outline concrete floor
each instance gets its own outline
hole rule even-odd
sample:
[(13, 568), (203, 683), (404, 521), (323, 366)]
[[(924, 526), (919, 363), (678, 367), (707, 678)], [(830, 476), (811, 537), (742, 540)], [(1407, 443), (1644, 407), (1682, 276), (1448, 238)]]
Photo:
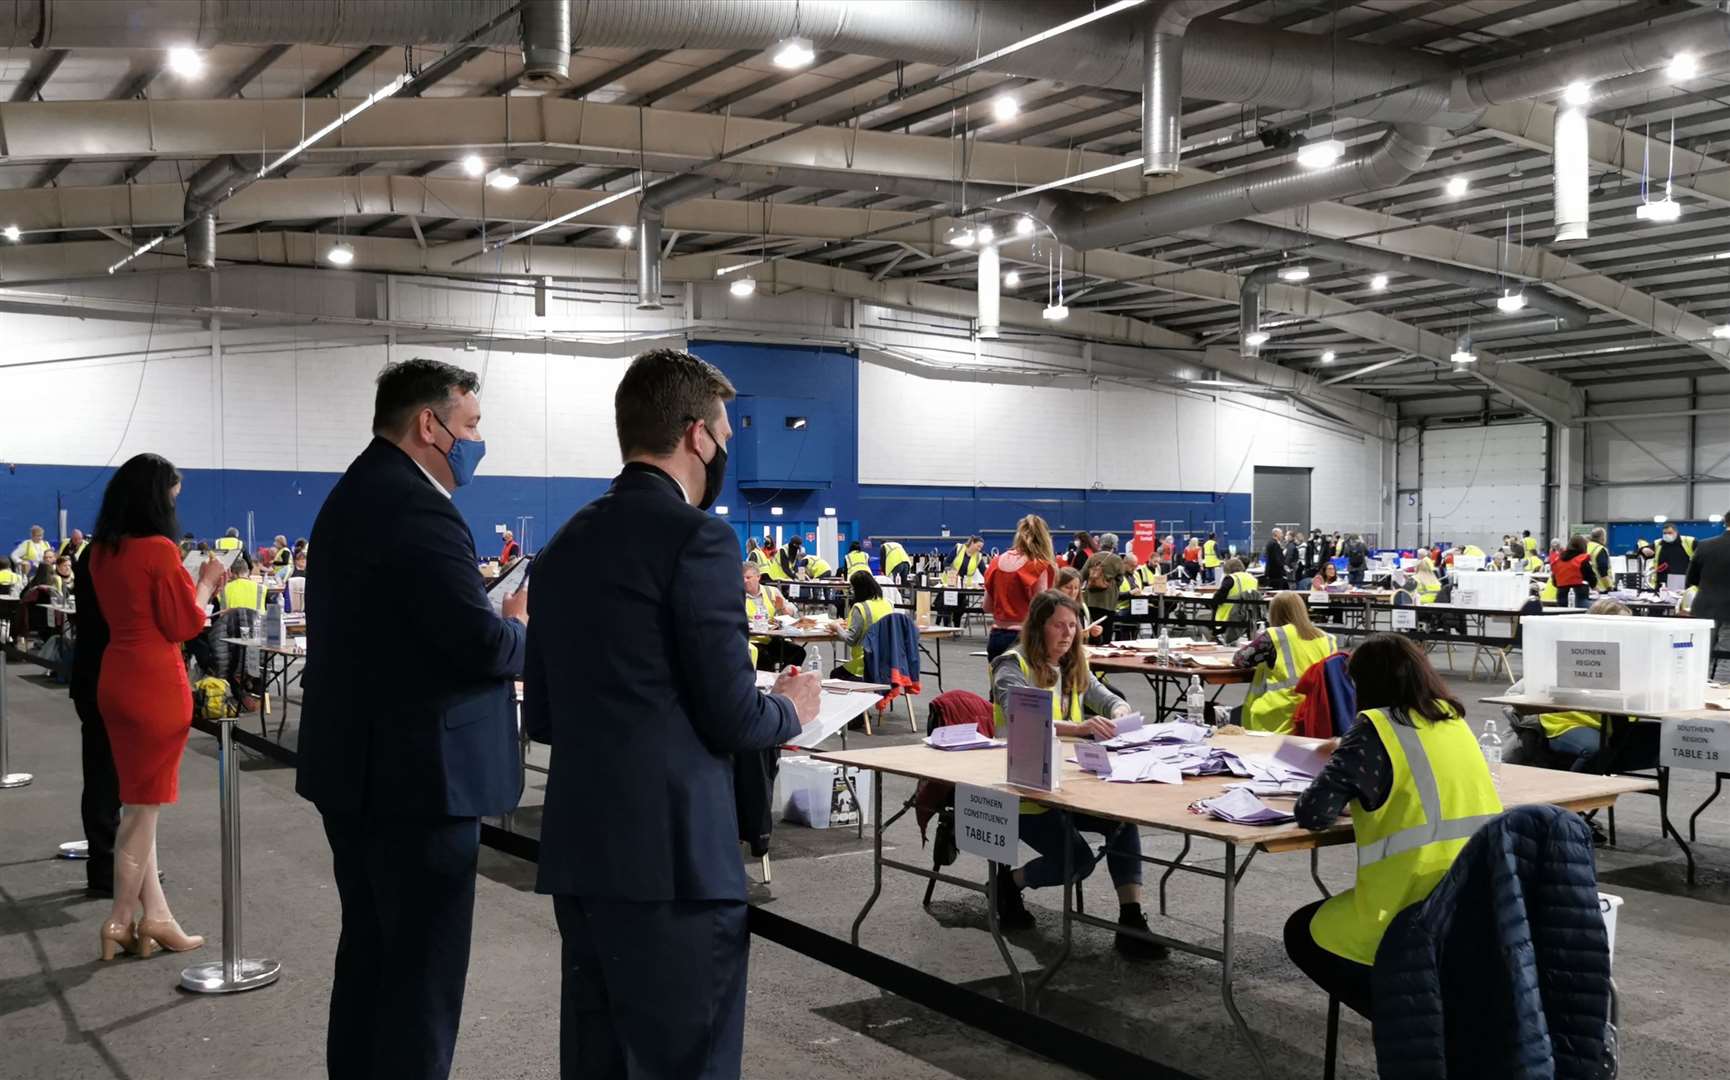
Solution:
[[(29, 665), (12, 664), (8, 674), (12, 767), (35, 773), (33, 785), (0, 795), (0, 1076), (151, 1079), (199, 1075), (297, 1078), (322, 1074), (322, 1038), (339, 909), (317, 814), (292, 794), (292, 771), (249, 758), (242, 783), (246, 871), (245, 952), (282, 959), (285, 976), (272, 988), (230, 998), (197, 997), (175, 989), (181, 958), (97, 962), (95, 936), (108, 904), (83, 898), (83, 865), (54, 858), (57, 843), (79, 834), (77, 721), (65, 694)], [(1631, 796), (1618, 813), (1620, 847), (1600, 852), (1601, 887), (1624, 897), (1614, 966), (1622, 997), (1624, 1078), (1730, 1075), (1720, 1016), (1730, 964), (1730, 796), (1700, 818), (1699, 883), (1686, 886), (1678, 848), (1658, 835), (1656, 799)], [(759, 1078), (999, 1077), (1012, 1070), (1019, 1080), (1077, 1075), (759, 938), (753, 945), (745, 1072)], [(549, 901), (530, 892), (531, 868), (507, 856), (483, 852), (466, 1013), (453, 1074), (460, 1077), (546, 1077), (556, 1075), (557, 939)], [(1251, 1077), (1255, 1066), (1219, 1004), (1217, 966), (1188, 955), (1153, 964), (1125, 964), (1111, 951), (1109, 934), (1081, 928), (1073, 955), (1045, 996), (1044, 1014), (1199, 1077)], [(1316, 896), (1303, 856), (1261, 856), (1240, 887), (1236, 997), (1278, 1078), (1320, 1076), (1326, 1000), (1285, 958), (1279, 934), (1287, 913)], [(1008, 980), (986, 930), (981, 896), (941, 885), (929, 911), (919, 905), (924, 882), (890, 871), (861, 943), (905, 963), (988, 994), (1006, 995)], [(784, 916), (843, 938), (870, 884), (869, 836), (785, 826), (777, 833), (773, 886), (754, 888), (754, 900)], [(182, 767), (181, 802), (165, 814), (160, 848), (170, 898), (187, 928), (214, 937), (198, 959), (220, 957), (215, 741), (195, 732)], [(1167, 933), (1217, 944), (1219, 888), (1211, 881), (1182, 874), (1173, 879)], [(1028, 893), (1040, 926), (1014, 938), (1015, 960), (1026, 971), (1053, 957), (1058, 944), (1057, 893)], [(1375, 1075), (1368, 1025), (1348, 1014), (1342, 1026), (1342, 1078)], [(946, 647), (950, 688), (985, 689), (977, 638)], [(885, 842), (910, 862), (926, 859), (910, 816), (891, 828)], [(1675, 800), (1683, 819), (1710, 791), (1709, 777), (1677, 774)], [(1351, 882), (1350, 852), (1338, 847), (1324, 853), (1323, 876), (1336, 889)], [(1502, 686), (1453, 678), (1476, 722), (1494, 710), (1475, 701)], [(544, 778), (532, 773), (518, 827), (532, 832)], [(849, 738), (853, 747), (909, 740), (904, 717), (897, 734)], [(1143, 841), (1149, 852), (1175, 854), (1177, 842), (1149, 831)], [(1133, 704), (1151, 705), (1147, 688), (1119, 680)], [(898, 807), (911, 787), (891, 780), (884, 804)], [(966, 856), (951, 872), (982, 879), (982, 866)], [(1087, 897), (1101, 907), (1109, 898), (1102, 872)]]

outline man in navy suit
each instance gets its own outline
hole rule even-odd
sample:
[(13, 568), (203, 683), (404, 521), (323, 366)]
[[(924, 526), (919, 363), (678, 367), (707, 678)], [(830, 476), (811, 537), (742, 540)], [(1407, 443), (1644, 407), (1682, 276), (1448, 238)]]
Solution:
[(522, 779), (509, 681), (523, 669), (527, 592), (508, 597), (496, 614), (483, 588), (472, 534), (451, 500), (451, 491), (471, 480), (482, 453), (477, 376), (452, 365), (417, 358), (387, 367), (378, 379), (372, 441), (340, 479), (318, 513), (309, 544), (323, 553), (307, 579), (308, 641), (296, 790), (322, 812), (342, 908), (327, 1038), (327, 1066), (331, 1078), (446, 1078), (460, 1019), (470, 945), (480, 818), (515, 809)]
[(746, 895), (733, 793), (733, 755), (783, 744), (816, 718), (821, 679), (788, 668), (763, 695), (749, 660), (738, 539), (723, 521), (706, 513), (721, 491), (731, 428), (724, 407), (735, 391), (720, 370), (686, 352), (659, 349), (636, 358), (617, 388), (614, 413), (624, 468), (607, 493), (571, 517), (536, 560), (524, 698), (525, 724), (532, 737), (552, 745), (536, 890), (551, 894), (562, 938), (561, 1075), (567, 1078), (737, 1078), (741, 1065), (747, 960)]

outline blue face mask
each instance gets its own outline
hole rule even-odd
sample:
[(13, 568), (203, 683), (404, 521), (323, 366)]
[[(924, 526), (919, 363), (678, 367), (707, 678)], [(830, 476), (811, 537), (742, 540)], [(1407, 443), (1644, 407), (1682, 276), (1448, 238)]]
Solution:
[(486, 451), (485, 441), (457, 437), (435, 414), (435, 418), (452, 438), (452, 445), (446, 456), (452, 472), (454, 484), (459, 488), (471, 482)]

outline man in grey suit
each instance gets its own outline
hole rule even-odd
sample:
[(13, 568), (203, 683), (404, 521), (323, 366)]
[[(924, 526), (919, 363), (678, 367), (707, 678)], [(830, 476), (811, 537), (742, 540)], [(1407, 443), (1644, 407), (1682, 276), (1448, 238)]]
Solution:
[(783, 670), (769, 694), (759, 693), (748, 654), (738, 538), (723, 520), (706, 512), (721, 493), (731, 427), (724, 407), (735, 391), (722, 372), (687, 352), (657, 349), (635, 359), (615, 394), (616, 425), (624, 467), (609, 491), (574, 515), (541, 551), (534, 564), (525, 676), (524, 722), (532, 738), (552, 744), (536, 891), (552, 894), (562, 939), (561, 1076), (737, 1078), (741, 1065), (748, 944), (746, 893), (734, 799), (734, 754), (783, 745), (817, 717), (820, 677)]

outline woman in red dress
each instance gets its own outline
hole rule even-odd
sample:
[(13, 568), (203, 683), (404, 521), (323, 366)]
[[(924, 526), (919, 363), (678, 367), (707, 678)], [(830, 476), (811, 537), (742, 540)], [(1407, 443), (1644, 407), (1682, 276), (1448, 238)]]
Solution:
[(160, 806), (177, 801), (178, 765), (190, 731), (191, 695), (179, 644), (203, 632), (206, 605), (224, 573), (215, 559), (204, 564), (196, 587), (183, 565), (176, 538), (181, 531), (174, 507), (182, 480), (172, 464), (155, 454), (141, 454), (122, 465), (108, 483), (97, 522), (90, 564), (91, 581), (111, 632), (98, 683), (98, 702), (113, 749), (123, 811), (115, 848), (114, 907), (101, 932), (101, 957), (109, 961), (119, 949), (147, 957), (159, 945), (175, 952), (198, 948), (205, 939), (182, 931), (169, 908), (157, 876), (156, 832)]

